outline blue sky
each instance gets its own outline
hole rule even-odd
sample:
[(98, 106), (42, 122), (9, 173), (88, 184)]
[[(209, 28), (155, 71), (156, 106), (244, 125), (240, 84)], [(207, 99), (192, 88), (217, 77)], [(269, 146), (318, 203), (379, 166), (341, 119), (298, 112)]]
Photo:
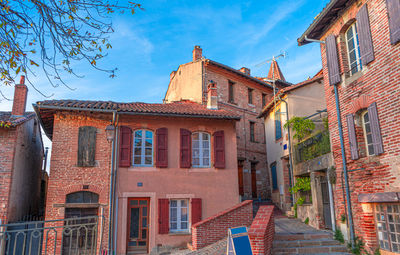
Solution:
[[(102, 67), (118, 67), (117, 77), (111, 80), (107, 74), (95, 70), (85, 63), (78, 64), (75, 70), (85, 78), (65, 76), (65, 80), (74, 91), (62, 86), (53, 89), (39, 71), (35, 77), (31, 77), (31, 81), (44, 93), (48, 95), (54, 94), (53, 99), (78, 99), (151, 102), (161, 102), (168, 85), (170, 72), (180, 65), (191, 60), (191, 52), (194, 45), (200, 45), (203, 49), (203, 56), (238, 69), (244, 65), (251, 69), (252, 75), (265, 76), (270, 66), (255, 67), (257, 64), (283, 51), (288, 52), (288, 58), (278, 60), (283, 73), (288, 81), (295, 83), (314, 75), (321, 67), (319, 45), (314, 43), (299, 48), (296, 41), (329, 0), (261, 1), (177, 1), (154, 0), (141, 2), (145, 10), (132, 15), (126, 14), (112, 16), (115, 32), (110, 39), (113, 48), (109, 53), (108, 57), (98, 64)], [(32, 109), (31, 103), (45, 98), (30, 87), (28, 99), (28, 109)], [(0, 103), (0, 110), (11, 110), (11, 103), (3, 99)], [(13, 95), (13, 88), (1, 86), (1, 90), (10, 99)]]

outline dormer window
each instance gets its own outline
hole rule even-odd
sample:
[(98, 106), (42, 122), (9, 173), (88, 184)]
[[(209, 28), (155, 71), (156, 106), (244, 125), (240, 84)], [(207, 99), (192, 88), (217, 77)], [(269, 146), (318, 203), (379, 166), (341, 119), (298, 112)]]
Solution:
[(348, 56), (349, 67), (350, 71), (349, 70), (351, 76), (352, 75), (356, 73), (362, 69), (360, 49), (356, 23), (355, 21), (348, 29), (346, 32), (346, 40)]

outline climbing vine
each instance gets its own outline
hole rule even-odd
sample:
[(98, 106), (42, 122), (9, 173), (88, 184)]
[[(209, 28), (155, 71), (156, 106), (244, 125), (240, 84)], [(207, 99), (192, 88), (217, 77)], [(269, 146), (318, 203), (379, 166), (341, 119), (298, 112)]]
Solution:
[(307, 119), (300, 117), (294, 116), (285, 123), (284, 128), (290, 128), (295, 132), (293, 136), (295, 138), (299, 141), (300, 141), (307, 136), (310, 135), (315, 128), (315, 125), (313, 121), (309, 119)]
[[(289, 190), (291, 194), (295, 194), (301, 191), (310, 191), (311, 189), (311, 181), (310, 177), (300, 177), (302, 178), (297, 178), (296, 181), (295, 185), (291, 188)], [(303, 205), (306, 199), (303, 196), (299, 195), (294, 205), (294, 208), (295, 218), (297, 218), (297, 212), (298, 206), (299, 206)]]

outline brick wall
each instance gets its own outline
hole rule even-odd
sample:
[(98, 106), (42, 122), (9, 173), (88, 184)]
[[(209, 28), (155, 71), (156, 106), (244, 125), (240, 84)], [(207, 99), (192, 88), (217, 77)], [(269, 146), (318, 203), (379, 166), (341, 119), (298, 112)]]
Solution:
[[(111, 160), (111, 144), (106, 140), (105, 127), (110, 123), (111, 115), (92, 114), (88, 115), (82, 114), (56, 113), (54, 119), (54, 124), (52, 144), (51, 165), (48, 187), (45, 220), (51, 220), (64, 219), (66, 195), (74, 192), (85, 191), (89, 191), (99, 195), (99, 201), (98, 216), (103, 216), (99, 220), (103, 227), (103, 248), (107, 248), (108, 237), (109, 213), (109, 187)], [(97, 131), (96, 138), (95, 161), (95, 167), (78, 167), (77, 164), (79, 126), (89, 126), (96, 127)], [(57, 241), (57, 251), (61, 250), (62, 234), (58, 232)], [(50, 236), (49, 240), (54, 241), (54, 236)], [(52, 245), (48, 244), (49, 249), (53, 249)], [(97, 247), (100, 248), (99, 237)]]
[(274, 206), (265, 205), (260, 207), (254, 220), (248, 232), (251, 244), (252, 250), (254, 255), (258, 255), (271, 254), (272, 250), (272, 244), (273, 242), (275, 229), (273, 212)]
[[(344, 11), (340, 15), (322, 37), (322, 41), (332, 33), (337, 36), (339, 63), (342, 77), (342, 81), (338, 86), (340, 106), (347, 165), (349, 171), (349, 182), (353, 216), (356, 235), (363, 239), (369, 252), (373, 253), (378, 244), (378, 238), (376, 233), (373, 206), (362, 205), (358, 200), (359, 194), (398, 191), (400, 190), (400, 180), (399, 176), (400, 164), (400, 120), (399, 116), (400, 102), (400, 89), (398, 81), (400, 80), (400, 44), (392, 45), (390, 43), (386, 1), (376, 0), (364, 0), (355, 2)], [(343, 35), (347, 28), (354, 20), (359, 8), (367, 2), (374, 50), (375, 60), (368, 64), (362, 71), (350, 76), (346, 72), (348, 68), (347, 54)], [(342, 184), (343, 168), (337, 122), (336, 107), (333, 88), (329, 83), (325, 46), (321, 44), (321, 52), (324, 77), (325, 94), (327, 105), (332, 150), (336, 167), (337, 182), (334, 194), (336, 218), (338, 224), (341, 216), (346, 212), (344, 194)], [(384, 153), (378, 156), (366, 156), (364, 140), (361, 127), (357, 118), (360, 109), (354, 109), (354, 103), (365, 97), (371, 103), (376, 101), (384, 149)], [(360, 158), (356, 160), (351, 160), (347, 125), (345, 116), (351, 113), (356, 114), (356, 129)]]
[[(218, 93), (219, 107), (227, 110), (232, 111), (241, 116), (241, 120), (236, 124), (238, 151), (238, 159), (244, 159), (243, 166), (243, 170), (244, 198), (249, 198), (253, 197), (252, 190), (251, 162), (257, 162), (255, 171), (256, 177), (257, 197), (265, 198), (269, 198), (271, 193), (270, 186), (270, 181), (268, 168), (266, 164), (267, 159), (265, 145), (265, 136), (264, 123), (263, 119), (257, 118), (262, 109), (262, 93), (266, 94), (266, 102), (272, 97), (272, 89), (267, 88), (227, 71), (223, 71), (209, 64), (206, 69), (206, 80), (212, 80), (217, 83)], [(234, 82), (234, 103), (229, 103), (229, 81)], [(255, 141), (250, 141), (250, 121), (255, 123), (254, 130)], [(253, 104), (248, 104), (248, 88), (253, 89), (252, 94)]]
[(227, 236), (228, 232), (228, 228), (243, 226), (250, 226), (253, 216), (253, 208), (251, 200), (247, 200), (233, 207), (219, 213), (202, 221), (197, 223), (192, 226), (192, 246), (194, 250), (200, 249), (217, 241)]

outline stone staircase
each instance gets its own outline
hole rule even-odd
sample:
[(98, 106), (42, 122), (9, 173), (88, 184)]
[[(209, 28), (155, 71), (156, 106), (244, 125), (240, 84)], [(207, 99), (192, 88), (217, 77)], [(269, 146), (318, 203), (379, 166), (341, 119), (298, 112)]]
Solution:
[(325, 233), (327, 234), (276, 234), (273, 244), (273, 254), (310, 254), (349, 254), (347, 248), (339, 242), (333, 239), (331, 234)]
[(328, 231), (314, 229), (310, 226), (303, 223), (297, 219), (279, 218), (275, 220), (275, 236), (274, 238), (272, 254), (280, 255), (293, 254), (349, 254), (346, 246), (333, 239), (332, 233)]

